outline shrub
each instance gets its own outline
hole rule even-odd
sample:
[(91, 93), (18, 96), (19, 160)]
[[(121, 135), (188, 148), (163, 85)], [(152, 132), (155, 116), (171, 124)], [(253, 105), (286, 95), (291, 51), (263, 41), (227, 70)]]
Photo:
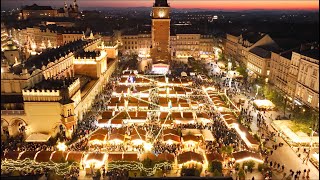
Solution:
[(238, 175), (240, 180), (244, 180), (245, 178), (245, 173), (243, 169), (240, 169), (239, 173), (238, 171)]
[(246, 166), (247, 166), (249, 171), (253, 172), (252, 171), (255, 165), (255, 162), (251, 160), (249, 161), (247, 161), (243, 162), (243, 169), (245, 165)]
[(237, 163), (235, 165), (235, 170), (238, 171), (240, 167), (240, 165), (241, 164)]
[(265, 165), (261, 163), (259, 164), (258, 165), (258, 171), (261, 172), (262, 172), (263, 169), (265, 169)]
[(254, 138), (258, 141), (260, 142), (260, 139), (258, 135), (256, 134), (254, 134)]
[(194, 168), (187, 168), (183, 167), (181, 171), (181, 176), (200, 176), (200, 171), (198, 169)]
[(147, 158), (143, 160), (142, 163), (145, 168), (150, 168), (154, 167), (155, 163), (155, 162), (148, 158)]

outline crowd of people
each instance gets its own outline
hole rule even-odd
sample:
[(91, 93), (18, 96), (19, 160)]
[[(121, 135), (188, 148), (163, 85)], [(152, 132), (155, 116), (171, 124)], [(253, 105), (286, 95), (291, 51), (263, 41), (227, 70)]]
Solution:
[[(235, 152), (246, 148), (241, 138), (234, 128), (228, 128), (221, 118), (221, 115), (213, 111), (208, 104), (210, 104), (208, 99), (201, 90), (203, 86), (213, 86), (220, 91), (226, 89), (227, 96), (232, 97), (238, 95), (241, 88), (245, 89), (244, 85), (239, 82), (234, 82), (230, 88), (228, 81), (217, 82), (204, 79), (196, 77), (190, 77), (193, 82), (191, 88), (195, 88), (192, 94), (189, 98), (193, 101), (205, 104), (199, 111), (207, 110), (211, 120), (206, 124), (201, 123), (179, 124), (175, 124), (174, 128), (180, 132), (185, 129), (207, 129), (211, 131), (216, 141), (203, 142), (205, 153), (222, 153), (222, 147), (228, 146), (232, 147)], [(102, 148), (108, 152), (112, 152), (116, 151), (120, 152), (133, 150), (143, 154), (145, 148), (141, 145), (133, 145), (132, 143), (112, 144), (103, 145), (99, 146), (95, 145), (89, 145), (88, 135), (97, 129), (97, 119), (101, 112), (105, 111), (108, 107), (108, 103), (117, 85), (117, 81), (121, 78), (120, 74), (113, 74), (103, 91), (97, 96), (90, 111), (85, 114), (83, 120), (78, 122), (73, 132), (68, 150), (77, 151), (85, 151), (89, 149), (99, 152)], [(144, 139), (154, 143), (152, 152), (157, 155), (164, 153), (170, 153), (176, 156), (181, 153), (183, 148), (181, 144), (167, 144), (161, 141), (159, 134), (162, 128), (161, 124), (151, 123), (158, 120), (156, 112), (150, 112), (147, 117), (151, 125), (124, 125), (125, 135), (129, 136), (138, 132), (146, 132), (141, 134), (148, 138)], [(265, 114), (255, 109), (250, 99), (241, 109), (240, 114), (245, 125), (250, 126), (255, 120), (262, 138), (266, 143), (270, 141), (276, 141), (277, 134), (268, 131), (268, 126), (266, 122)], [(18, 151), (56, 151), (56, 147), (41, 143), (25, 143), (23, 133), (14, 138), (9, 138), (7, 143), (2, 142), (1, 146), (7, 151), (17, 150)], [(269, 152), (265, 149), (260, 149), (262, 154), (266, 156), (265, 163), (275, 170), (283, 173), (285, 178), (286, 174), (284, 171), (286, 165), (271, 161), (267, 158), (272, 155), (274, 150), (275, 151), (284, 145), (281, 143), (273, 145), (273, 149)], [(104, 168), (101, 176), (107, 176), (111, 179), (121, 179), (128, 176), (128, 171), (124, 169), (115, 169), (105, 172)], [(309, 170), (304, 169), (302, 173), (300, 170), (295, 172), (291, 170), (289, 175), (294, 179), (298, 179), (301, 174), (305, 178), (309, 178)], [(150, 94), (149, 100), (154, 104), (159, 104), (158, 89), (153, 89)], [(65, 178), (77, 178), (79, 175), (79, 169), (73, 168)], [(108, 127), (108, 137), (118, 129), (112, 127)], [(159, 110), (159, 106), (153, 105), (149, 105), (149, 110)], [(226, 77), (226, 74), (218, 74), (218, 78)], [(227, 165), (232, 166), (232, 162), (228, 162)], [(196, 146), (197, 151), (202, 147)], [(249, 92), (253, 89), (247, 89)], [(253, 115), (257, 112), (257, 116)]]

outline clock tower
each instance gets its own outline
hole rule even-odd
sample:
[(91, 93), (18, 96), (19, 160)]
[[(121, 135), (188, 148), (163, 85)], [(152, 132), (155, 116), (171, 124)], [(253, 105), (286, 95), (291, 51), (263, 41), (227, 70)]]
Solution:
[(169, 64), (170, 58), (170, 18), (169, 14), (170, 10), (170, 6), (168, 5), (167, 0), (155, 0), (155, 2), (152, 9), (152, 40), (151, 55), (153, 64)]

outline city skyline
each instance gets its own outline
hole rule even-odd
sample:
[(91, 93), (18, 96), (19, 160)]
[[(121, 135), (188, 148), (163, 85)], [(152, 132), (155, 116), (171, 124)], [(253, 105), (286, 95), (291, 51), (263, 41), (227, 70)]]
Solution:
[[(256, 9), (265, 10), (319, 10), (319, 0), (306, 0), (302, 1), (294, 0), (286, 0), (276, 1), (272, 0), (270, 1), (262, 0), (258, 1), (248, 0), (210, 0), (190, 1), (173, 0), (169, 1), (171, 8), (184, 9), (199, 9), (222, 10), (236, 10), (234, 11), (243, 10), (252, 10)], [(99, 7), (129, 7), (151, 7), (153, 1), (145, 0), (141, 0), (138, 4), (137, 1), (127, 0), (114, 1), (108, 0), (103, 1), (99, 0), (88, 1), (82, 0), (77, 0), (78, 4), (84, 9), (86, 8)], [(5, 0), (0, 2), (3, 8), (15, 8), (20, 7), (26, 5), (36, 4), (41, 5), (50, 5), (54, 7), (62, 7), (65, 0), (60, 0), (53, 2), (49, 1), (29, 0), (17, 0), (13, 1)], [(70, 0), (66, 3), (71, 3), (72, 1)]]

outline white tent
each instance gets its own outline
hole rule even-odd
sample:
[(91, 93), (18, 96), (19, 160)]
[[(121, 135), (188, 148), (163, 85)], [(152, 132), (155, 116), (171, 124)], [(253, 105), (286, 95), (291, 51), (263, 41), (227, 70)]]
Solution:
[(270, 100), (266, 100), (266, 99), (264, 100), (254, 100), (253, 104), (259, 109), (261, 108), (266, 109), (271, 109), (275, 108), (275, 106)]
[(187, 73), (185, 72), (181, 72), (181, 76), (184, 77), (188, 76), (187, 75)]
[(47, 142), (51, 136), (46, 134), (39, 133), (35, 133), (30, 135), (29, 135), (27, 139), (26, 138), (26, 142)]

